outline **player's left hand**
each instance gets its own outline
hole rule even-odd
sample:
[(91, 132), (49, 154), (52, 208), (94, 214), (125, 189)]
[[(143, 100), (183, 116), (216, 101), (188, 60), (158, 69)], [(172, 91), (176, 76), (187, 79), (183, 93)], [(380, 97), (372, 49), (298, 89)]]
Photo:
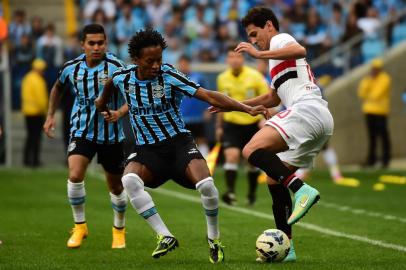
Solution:
[(115, 122), (124, 115), (119, 111), (107, 110), (109, 111), (105, 111), (101, 112), (101, 113), (106, 121), (112, 123), (110, 122)]
[(255, 58), (259, 58), (259, 51), (250, 43), (244, 42), (240, 42), (242, 43), (239, 43), (235, 50), (236, 52), (240, 53), (245, 52), (249, 54), (251, 56)]
[(268, 110), (265, 106), (261, 105), (256, 105), (258, 106), (249, 107), (248, 111), (246, 112), (253, 116), (259, 115), (260, 114), (264, 116), (266, 120), (270, 118), (270, 115)]

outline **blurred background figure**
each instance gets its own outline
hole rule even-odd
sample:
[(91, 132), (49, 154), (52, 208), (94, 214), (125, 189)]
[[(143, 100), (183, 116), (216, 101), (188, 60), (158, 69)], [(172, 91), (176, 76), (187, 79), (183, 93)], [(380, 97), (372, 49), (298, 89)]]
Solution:
[[(199, 150), (205, 158), (207, 157), (209, 150), (208, 142), (206, 136), (206, 118), (209, 116), (206, 110), (208, 107), (207, 103), (195, 98), (187, 98), (185, 97), (182, 102), (180, 109), (187, 129), (191, 131)], [(206, 88), (203, 77), (200, 73), (192, 72), (191, 67), (191, 61), (189, 57), (182, 55), (178, 61), (178, 69), (183, 73), (189, 77), (195, 82), (199, 83), (201, 87)]]
[(30, 72), (24, 76), (22, 83), (22, 112), (25, 118), (26, 126), (26, 139), (24, 149), (23, 162), (25, 166), (34, 167), (38, 167), (41, 165), (40, 158), (41, 141), (42, 133), (42, 128), (47, 110), (48, 100), (48, 94), (46, 82), (43, 76), (43, 73), (46, 68), (46, 62), (41, 59), (35, 59), (32, 64), (32, 68)]
[[(233, 205), (236, 203), (235, 188), (242, 149), (259, 129), (259, 127), (262, 116), (253, 117), (247, 114), (239, 112), (226, 112), (217, 114), (216, 129), (216, 137), (217, 141), (222, 143), (225, 160), (224, 167), (227, 190), (222, 196), (222, 200), (229, 205)], [(217, 76), (217, 90), (239, 101), (250, 99), (269, 92), (268, 84), (262, 74), (256, 70), (245, 65), (243, 55), (234, 51), (236, 45), (229, 46), (226, 60), (229, 68)], [(260, 173), (259, 169), (249, 166), (247, 176), (249, 185), (247, 197), (248, 205), (253, 205), (256, 200), (256, 196), (257, 180)]]
[(381, 59), (376, 59), (372, 61), (370, 74), (362, 79), (359, 85), (358, 94), (362, 102), (362, 110), (365, 115), (367, 124), (369, 144), (367, 161), (365, 165), (370, 166), (374, 166), (377, 160), (377, 143), (378, 137), (382, 142), (382, 167), (385, 168), (389, 165), (391, 154), (391, 146), (387, 120), (390, 110), (390, 105), (391, 79), (390, 75), (383, 70), (383, 63)]

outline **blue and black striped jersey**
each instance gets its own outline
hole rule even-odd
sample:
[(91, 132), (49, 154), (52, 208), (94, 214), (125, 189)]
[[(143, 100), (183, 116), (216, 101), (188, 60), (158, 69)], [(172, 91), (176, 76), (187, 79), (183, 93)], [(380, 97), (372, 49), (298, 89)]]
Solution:
[(184, 124), (179, 108), (184, 95), (193, 96), (200, 86), (192, 81), (186, 76), (168, 64), (163, 64), (160, 73), (155, 79), (142, 81), (137, 78), (136, 74), (138, 66), (134, 65), (130, 65), (120, 70), (116, 71), (113, 75), (113, 82), (116, 88), (118, 88), (125, 98), (129, 107), (130, 119), (135, 136), (137, 145), (154, 144), (172, 137), (180, 133), (189, 133)]
[[(75, 99), (71, 115), (70, 123), (71, 127), (70, 132), (70, 137), (80, 137), (101, 144), (110, 144), (120, 142), (124, 139), (123, 127), (121, 119), (114, 123), (109, 123), (104, 120), (102, 115), (97, 110), (94, 104), (95, 99), (102, 93), (106, 81), (117, 70), (125, 66), (123, 62), (110, 53), (106, 53), (103, 61), (97, 66), (91, 68), (87, 66), (84, 54), (70, 61), (66, 62), (59, 73), (58, 80), (63, 85), (68, 84), (70, 89), (74, 95)], [(122, 106), (125, 102), (123, 96), (119, 93), (115, 93), (108, 103), (109, 109), (116, 110)]]

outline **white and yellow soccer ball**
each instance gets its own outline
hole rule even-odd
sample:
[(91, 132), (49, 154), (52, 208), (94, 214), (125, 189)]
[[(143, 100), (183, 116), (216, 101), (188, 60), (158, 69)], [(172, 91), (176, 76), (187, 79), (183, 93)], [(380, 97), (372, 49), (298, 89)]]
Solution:
[(280, 262), (286, 257), (289, 252), (290, 248), (290, 242), (288, 237), (285, 233), (280, 230), (276, 229), (268, 229), (263, 232), (257, 239), (256, 244), (256, 252), (260, 261), (265, 262)]

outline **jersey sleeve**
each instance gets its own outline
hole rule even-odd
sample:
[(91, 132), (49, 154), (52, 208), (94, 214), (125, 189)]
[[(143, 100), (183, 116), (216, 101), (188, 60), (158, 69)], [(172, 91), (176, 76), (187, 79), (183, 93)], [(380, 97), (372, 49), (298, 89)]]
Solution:
[(194, 96), (197, 90), (200, 86), (199, 84), (193, 81), (187, 76), (181, 72), (174, 68), (170, 69), (164, 72), (169, 75), (169, 80), (171, 85), (174, 86), (174, 90), (180, 92), (185, 95), (190, 96), (188, 97)]
[(66, 85), (66, 84), (68, 81), (69, 76), (72, 72), (72, 70), (71, 66), (65, 66), (61, 68), (58, 74), (58, 78), (57, 79), (61, 85)]

